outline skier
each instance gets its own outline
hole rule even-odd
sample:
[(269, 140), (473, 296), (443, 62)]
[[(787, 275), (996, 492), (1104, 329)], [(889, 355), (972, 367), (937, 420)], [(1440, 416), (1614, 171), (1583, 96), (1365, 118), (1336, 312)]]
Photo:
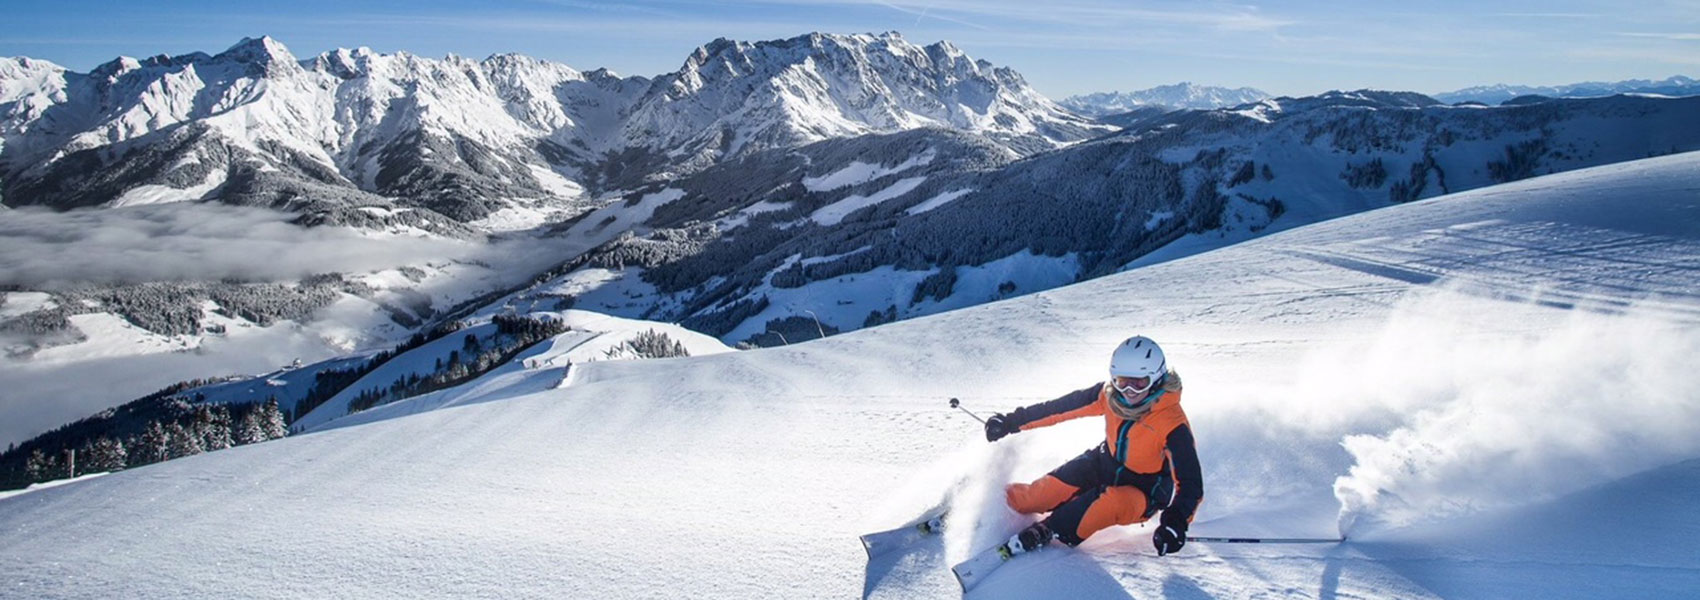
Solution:
[(1191, 428), (1180, 406), (1181, 380), (1167, 365), (1162, 349), (1148, 337), (1136, 336), (1125, 340), (1111, 355), (1109, 380), (1046, 402), (989, 417), (984, 427), (990, 443), (1012, 434), (1086, 416), (1104, 416), (1107, 440), (1031, 483), (1014, 483), (1005, 487), (1006, 501), (1012, 509), (1025, 514), (1051, 513), (1047, 517), (1011, 537), (1007, 545), (1014, 554), (1034, 550), (1056, 539), (1070, 546), (1078, 545), (1091, 535), (1110, 526), (1145, 522), (1160, 510), (1162, 515), (1151, 540), (1159, 556), (1178, 551), (1185, 543), (1188, 526), (1202, 498), (1202, 477)]

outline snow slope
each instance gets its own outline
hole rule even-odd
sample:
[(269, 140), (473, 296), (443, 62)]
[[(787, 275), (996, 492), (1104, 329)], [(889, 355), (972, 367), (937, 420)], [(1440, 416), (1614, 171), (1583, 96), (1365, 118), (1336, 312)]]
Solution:
[(291, 424), (295, 428), (308, 431), (329, 427), (344, 426), (352, 422), (366, 422), (396, 414), (438, 408), (451, 404), (481, 401), (485, 390), (500, 390), (511, 396), (516, 386), (544, 382), (548, 384), (531, 391), (551, 388), (560, 383), (575, 363), (632, 357), (616, 349), (644, 331), (656, 331), (681, 344), (692, 357), (732, 351), (713, 338), (673, 325), (626, 319), (577, 310), (558, 313), (540, 313), (567, 326), (570, 331), (527, 348), (507, 364), (478, 379), (460, 386), (395, 403), (411, 405), (404, 409), (379, 407), (370, 411), (350, 414), (350, 405), (360, 392), (386, 390), (395, 382), (413, 375), (428, 376), (440, 370), (440, 365), (452, 362), (454, 353), (465, 352), (464, 340), (469, 336), (488, 342), (497, 332), (496, 324), (487, 321), (455, 332), (392, 358)]
[[(1340, 546), (1189, 545), (1174, 557), (1156, 558), (1143, 527), (1111, 529), (1075, 549), (1052, 548), (1000, 569), (971, 598), (1281, 597), (1564, 598), (1681, 596), (1700, 588), (1700, 524), (1690, 507), (1700, 488), (1700, 384), (1690, 371), (1699, 344), (1700, 154), (1691, 153), (1560, 174), (1365, 213), (1045, 292), (785, 347), (693, 358), (584, 364), (561, 389), (515, 380), (508, 394), (480, 391), (490, 399), (197, 456), (0, 499), (0, 589), (20, 597), (824, 597), (956, 597), (947, 565), (1021, 525), (998, 500), (1002, 483), (1032, 478), (1101, 440), (1101, 426), (1079, 421), (986, 444), (971, 418), (944, 405), (952, 395), (981, 415), (1052, 397), (1097, 380), (1112, 345), (1136, 331), (1162, 340), (1188, 384), (1185, 403), (1199, 440), (1207, 493), (1194, 535), (1351, 536)], [(943, 537), (869, 564), (854, 536), (904, 522), (949, 492), (956, 523)]]

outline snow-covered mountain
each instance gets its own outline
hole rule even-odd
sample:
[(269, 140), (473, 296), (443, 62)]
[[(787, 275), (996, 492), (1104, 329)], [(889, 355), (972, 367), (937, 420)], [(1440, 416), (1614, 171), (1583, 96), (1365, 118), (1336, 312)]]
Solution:
[(1017, 73), (966, 56), (946, 42), (920, 48), (892, 33), (879, 36), (813, 34), (789, 40), (753, 43), (720, 40), (698, 49), (677, 73), (648, 78), (621, 78), (604, 70), (582, 73), (567, 66), (515, 55), (497, 55), (479, 62), (451, 55), (442, 60), (341, 49), (300, 61), (272, 38), (246, 39), (223, 53), (117, 59), (84, 75), (28, 58), (6, 59), (0, 71), (0, 173), (7, 204), (67, 208), (200, 200), (324, 213), (361, 224), (351, 207), (398, 206), (423, 212), (409, 221), (422, 224), (445, 215), (461, 223), (477, 222), (506, 207), (532, 208), (585, 199), (585, 189), (609, 189), (704, 166), (722, 158), (838, 137), (944, 126), (987, 136), (1023, 153), (1055, 147), (1106, 130), (1063, 111), (1032, 90)]
[[(33, 369), (5, 374), (31, 380), (32, 397), (74, 393), (46, 366), (188, 350), (227, 357), (188, 371), (189, 356), (172, 357), (177, 366), (102, 365), (100, 372), (131, 373), (146, 390), (183, 380), (268, 369), (293, 359), (394, 343), (439, 320), (457, 318), (550, 268), (636, 228), (647, 235), (639, 213), (607, 220), (655, 193), (648, 206), (664, 203), (666, 182), (739, 157), (850, 136), (945, 128), (994, 148), (1002, 161), (1111, 131), (1055, 107), (1013, 72), (966, 56), (948, 43), (917, 47), (896, 35), (811, 35), (770, 42), (715, 41), (689, 57), (680, 71), (653, 79), (577, 69), (517, 55), (496, 55), (480, 61), (341, 49), (300, 60), (273, 38), (246, 39), (222, 53), (118, 59), (84, 74), (30, 58), (0, 59), (0, 198), (10, 207), (86, 208), (57, 221), (28, 210), (7, 226), (5, 241), (71, 239), (79, 244), (22, 243), (44, 257), (32, 264), (11, 244), (0, 300), (0, 343), (8, 358), (33, 357)], [(69, 269), (39, 263), (58, 252), (148, 267)], [(235, 254), (240, 248), (266, 263), (200, 271), (201, 257)], [(119, 403), (133, 395), (75, 409), (57, 422)], [(383, 260), (354, 266), (346, 255), (391, 256)], [(201, 239), (204, 223), (235, 223)], [(120, 277), (82, 277), (86, 271), (124, 271)], [(140, 248), (104, 247), (105, 242), (127, 239)], [(281, 211), (232, 211), (208, 203)]]
[[(944, 404), (952, 396), (981, 416), (1053, 397), (1101, 379), (1110, 348), (1136, 332), (1158, 338), (1188, 382), (1183, 402), (1198, 436), (1207, 498), (1189, 532), (1194, 536), (1347, 536), (1342, 545), (1192, 544), (1165, 558), (1151, 552), (1149, 526), (1111, 527), (1077, 548), (1052, 547), (1007, 563), (972, 594), (978, 598), (1267, 597), (1552, 598), (1657, 597), (1695, 588), (1700, 561), (1692, 499), (1700, 489), (1700, 411), (1691, 358), (1700, 348), (1700, 284), (1691, 265), (1700, 255), (1700, 155), (1689, 153), (1548, 176), (1372, 211), (1058, 289), (788, 347), (695, 358), (582, 364), (562, 388), (533, 385), (559, 368), (521, 364), (448, 410), (412, 411), (399, 402), (388, 419), (206, 454), (0, 498), (0, 565), (9, 593), (25, 597), (368, 597), (500, 595), (506, 597), (961, 597), (948, 566), (1026, 524), (1003, 506), (1002, 485), (1032, 479), (1103, 440), (1103, 425), (1091, 418), (986, 443), (977, 422)], [(941, 500), (953, 510), (944, 534), (870, 563), (854, 536), (902, 523)]]
[(1199, 85), (1189, 82), (1181, 82), (1176, 84), (1159, 86), (1143, 90), (1127, 92), (1102, 92), (1071, 96), (1058, 102), (1063, 107), (1087, 116), (1102, 118), (1150, 107), (1164, 108), (1168, 110), (1189, 109), (1212, 109), (1232, 107), (1270, 98), (1271, 94), (1249, 87), (1233, 88)]
[(1700, 83), (1691, 78), (1680, 75), (1657, 81), (1640, 79), (1625, 80), (1616, 82), (1588, 82), (1557, 86), (1532, 86), (1501, 84), (1473, 87), (1433, 95), (1437, 99), (1448, 103), (1473, 102), (1495, 105), (1524, 96), (1540, 96), (1560, 98), (1572, 98), (1606, 96), (1618, 94), (1652, 94), (1670, 96), (1685, 96), (1700, 95)]
[(633, 213), (643, 225), (564, 266), (560, 274), (506, 301), (546, 306), (568, 297), (578, 307), (636, 318), (679, 322), (727, 342), (772, 345), (965, 307), (1105, 275), (1135, 264), (1164, 260), (1347, 214), (1544, 174), (1700, 148), (1700, 99), (1617, 97), (1496, 108), (1447, 106), (1420, 94), (1361, 91), (1267, 100), (1233, 109), (1177, 112), (1134, 129), (1021, 160), (981, 138), (931, 130), (823, 142), (797, 149), (760, 153), (681, 178), (640, 204), (603, 209), (573, 227), (588, 232), (595, 223)]
[(581, 133), (572, 125), (584, 119), (574, 111), (622, 90), (619, 79), (586, 76), (563, 66), (496, 56), (481, 63), (451, 56), (443, 61), (344, 49), (299, 62), (275, 39), (247, 39), (221, 54), (115, 60), (85, 74), (38, 66), (34, 71), (47, 84), (28, 88), (14, 80), (5, 83), (17, 101), (0, 106), (0, 118), (6, 125), (0, 171), (9, 204), (72, 208), (205, 200), (277, 208), (382, 228), (359, 218), (360, 208), (403, 209), (389, 220), (409, 224), (472, 222), (510, 204), (577, 199), (583, 191), (564, 175), (566, 153), (544, 143), (561, 138), (596, 140), (595, 132)]
[(926, 128), (946, 128), (981, 135), (1024, 153), (1052, 148), (1108, 130), (1065, 112), (1031, 88), (1017, 72), (972, 59), (946, 41), (920, 48), (895, 33), (841, 36), (816, 33), (787, 40), (751, 43), (720, 39), (698, 49), (678, 72), (657, 78), (653, 87), (633, 107), (623, 127), (628, 140), (655, 151), (704, 162), (760, 150), (791, 147), (822, 140)]

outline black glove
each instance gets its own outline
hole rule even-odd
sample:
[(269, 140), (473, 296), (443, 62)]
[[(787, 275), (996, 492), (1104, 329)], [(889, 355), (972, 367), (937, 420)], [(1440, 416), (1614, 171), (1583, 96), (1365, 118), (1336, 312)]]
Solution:
[(1018, 429), (1007, 424), (1005, 415), (1000, 413), (995, 413), (985, 421), (985, 429), (986, 437), (988, 442), (994, 442), (1018, 431)]
[(1164, 524), (1159, 526), (1153, 535), (1152, 542), (1159, 556), (1162, 556), (1179, 551), (1184, 545), (1186, 540), (1186, 526), (1183, 524), (1178, 527)]

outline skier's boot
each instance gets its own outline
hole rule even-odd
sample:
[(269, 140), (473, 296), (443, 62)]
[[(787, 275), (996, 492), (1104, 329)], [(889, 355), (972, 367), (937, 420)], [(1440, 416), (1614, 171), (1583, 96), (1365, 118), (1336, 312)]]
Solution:
[(1019, 532), (1010, 538), (1006, 545), (1012, 555), (1033, 551), (1047, 544), (1054, 538), (1054, 534), (1044, 522), (1040, 521), (1035, 523)]

